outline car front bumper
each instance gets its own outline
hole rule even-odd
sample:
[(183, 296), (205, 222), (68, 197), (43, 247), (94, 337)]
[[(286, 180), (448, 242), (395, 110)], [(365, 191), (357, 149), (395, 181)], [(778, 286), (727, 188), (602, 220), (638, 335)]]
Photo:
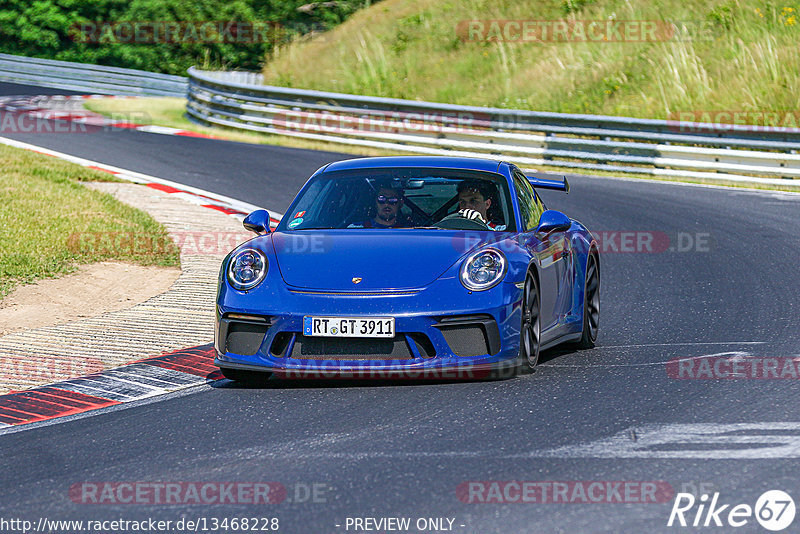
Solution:
[[(253, 300), (231, 291), (221, 293), (217, 305), (217, 322), (215, 331), (216, 365), (223, 368), (268, 372), (289, 378), (339, 377), (344, 378), (473, 379), (514, 370), (518, 362), (521, 290), (513, 283), (502, 283), (489, 291), (467, 293), (456, 279), (440, 283), (451, 286), (415, 291), (366, 295), (331, 294), (283, 289), (277, 291), (268, 306), (252, 306)], [(351, 317), (395, 317), (396, 338), (391, 342), (366, 341), (362, 338), (312, 338), (302, 335), (303, 317), (309, 315)], [(326, 347), (331, 347), (333, 353), (326, 352)], [(361, 353), (349, 355), (348, 350)]]

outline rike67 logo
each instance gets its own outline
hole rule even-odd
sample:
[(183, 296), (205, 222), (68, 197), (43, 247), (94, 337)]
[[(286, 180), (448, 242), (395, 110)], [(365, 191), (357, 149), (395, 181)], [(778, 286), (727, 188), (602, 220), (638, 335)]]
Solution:
[(772, 531), (782, 531), (792, 524), (796, 511), (795, 504), (791, 496), (780, 490), (771, 490), (763, 493), (756, 501), (754, 506), (744, 503), (736, 504), (724, 503), (720, 501), (720, 492), (715, 492), (709, 500), (709, 494), (704, 494), (697, 498), (690, 493), (678, 493), (675, 498), (667, 526), (696, 527), (742, 527), (748, 524), (754, 519), (765, 529)]

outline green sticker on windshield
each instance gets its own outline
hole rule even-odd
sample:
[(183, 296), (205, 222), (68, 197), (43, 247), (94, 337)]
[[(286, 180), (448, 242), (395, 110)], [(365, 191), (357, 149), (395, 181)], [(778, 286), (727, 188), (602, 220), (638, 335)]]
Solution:
[(305, 220), (301, 217), (300, 217), (290, 221), (287, 225), (289, 229), (293, 229), (299, 226)]

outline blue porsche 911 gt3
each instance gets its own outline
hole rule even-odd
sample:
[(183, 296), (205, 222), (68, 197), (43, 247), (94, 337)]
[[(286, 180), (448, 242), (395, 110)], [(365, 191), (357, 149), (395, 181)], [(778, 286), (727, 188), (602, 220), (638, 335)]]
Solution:
[(585, 349), (594, 346), (598, 331), (600, 270), (597, 242), (582, 224), (544, 205), (536, 189), (568, 190), (567, 182), (526, 177), (514, 164), (484, 159), (418, 156), (352, 159), (326, 165), (311, 176), (273, 232), (267, 211), (257, 210), (244, 219), (244, 226), (258, 236), (234, 249), (222, 262), (216, 306), (215, 361), (226, 378), (243, 382), (261, 381), (273, 373), (285, 377), (364, 377), (451, 378), (485, 376), (498, 370), (532, 370), (541, 350), (566, 342)]

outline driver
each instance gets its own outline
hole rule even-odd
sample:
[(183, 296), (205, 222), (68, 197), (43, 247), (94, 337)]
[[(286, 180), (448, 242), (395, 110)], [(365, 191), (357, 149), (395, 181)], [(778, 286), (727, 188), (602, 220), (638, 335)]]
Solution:
[(375, 202), (376, 216), (364, 222), (363, 228), (405, 228), (411, 226), (411, 221), (400, 212), (404, 204), (403, 193), (401, 189), (390, 187), (392, 186), (381, 186), (376, 193), (374, 200)]
[(490, 229), (500, 231), (504, 230), (507, 226), (491, 222), (488, 213), (492, 205), (492, 187), (488, 182), (477, 180), (465, 180), (460, 183), (457, 188), (459, 207), (459, 215), (466, 218), (480, 221), (486, 224)]

